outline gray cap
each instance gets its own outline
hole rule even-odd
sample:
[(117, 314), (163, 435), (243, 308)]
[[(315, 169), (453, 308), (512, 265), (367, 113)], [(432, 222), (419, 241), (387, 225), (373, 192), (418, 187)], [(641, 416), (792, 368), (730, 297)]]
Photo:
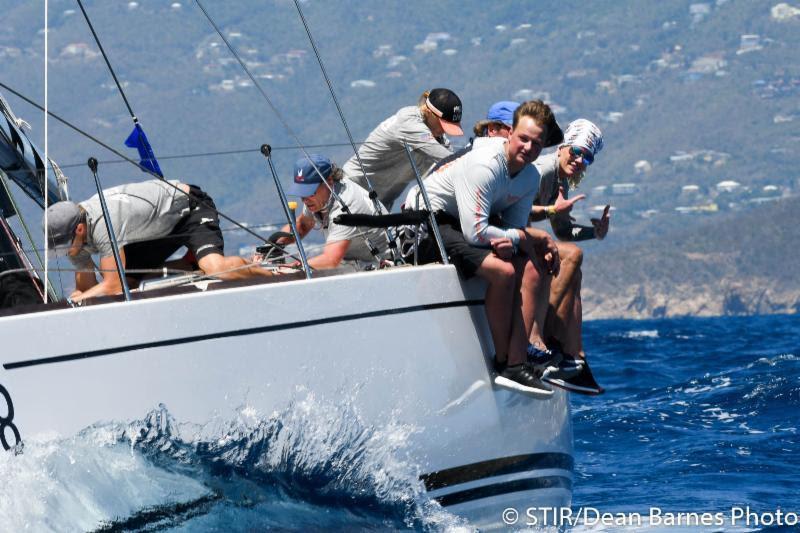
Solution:
[(51, 205), (46, 212), (46, 217), (48, 233), (49, 247), (54, 248), (68, 246), (73, 239), (77, 225), (81, 222), (81, 209), (76, 203), (69, 201), (62, 201)]

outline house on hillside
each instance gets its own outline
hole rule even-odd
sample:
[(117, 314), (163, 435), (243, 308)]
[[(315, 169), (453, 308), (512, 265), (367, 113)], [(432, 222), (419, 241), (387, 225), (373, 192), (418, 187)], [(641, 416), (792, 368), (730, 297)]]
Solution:
[(785, 22), (796, 18), (800, 18), (800, 7), (794, 7), (786, 3), (779, 3), (771, 8), (771, 18), (780, 22)]
[(740, 36), (740, 44), (739, 48), (736, 53), (738, 55), (751, 52), (760, 50), (763, 48), (760, 35), (755, 34), (746, 34)]
[(638, 160), (634, 165), (634, 172), (637, 174), (647, 174), (651, 172), (653, 167), (651, 163), (646, 160)]
[(633, 195), (639, 191), (638, 185), (631, 183), (614, 183), (611, 187), (611, 193), (614, 195)]
[(718, 193), (737, 193), (743, 191), (742, 185), (738, 182), (731, 180), (724, 180), (716, 184), (715, 188)]

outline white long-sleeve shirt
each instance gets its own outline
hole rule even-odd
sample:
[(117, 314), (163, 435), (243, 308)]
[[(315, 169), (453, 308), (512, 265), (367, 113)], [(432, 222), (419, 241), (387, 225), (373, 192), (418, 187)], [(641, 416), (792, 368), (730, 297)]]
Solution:
[[(506, 140), (502, 138), (477, 138), (472, 150), (463, 156), (443, 166), (426, 178), (424, 182), (434, 212), (443, 211), (459, 219), (465, 239), (474, 246), (489, 247), (491, 239), (508, 237), (516, 247), (520, 238), (518, 230), (526, 227), (530, 209), (539, 185), (539, 173), (533, 165), (527, 165), (513, 177), (509, 173), (505, 151)], [(424, 207), (418, 195), (418, 187), (414, 187), (407, 196), (405, 207), (416, 208)], [(489, 219), (496, 216), (500, 218), (499, 225), (490, 224)]]

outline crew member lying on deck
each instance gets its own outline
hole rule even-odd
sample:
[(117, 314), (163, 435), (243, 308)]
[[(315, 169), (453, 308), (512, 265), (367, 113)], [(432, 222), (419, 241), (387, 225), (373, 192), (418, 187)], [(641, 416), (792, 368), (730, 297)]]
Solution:
[[(109, 188), (103, 192), (120, 249), (120, 257), (124, 267), (132, 270), (162, 268), (169, 257), (182, 246), (186, 246), (203, 273), (223, 279), (238, 279), (261, 275), (270, 276), (271, 272), (254, 265), (246, 269), (247, 261), (239, 256), (223, 256), (224, 243), (213, 199), (198, 187), (173, 181), (177, 189), (159, 180), (151, 180)], [(67, 255), (77, 270), (75, 276), (76, 289), (70, 297), (74, 301), (102, 295), (119, 294), (122, 290), (113, 255), (113, 248), (105, 224), (99, 198), (97, 194), (80, 204), (64, 201), (53, 204), (47, 209), (47, 222), (50, 248), (60, 255)], [(92, 254), (99, 255), (101, 282), (97, 282)], [(136, 283), (144, 276), (133, 272), (129, 277)]]
[[(334, 268), (338, 266), (348, 266), (355, 270), (363, 270), (371, 265), (379, 266), (380, 261), (386, 257), (388, 246), (385, 232), (381, 229), (344, 226), (333, 221), (337, 216), (344, 213), (343, 203), (347, 206), (352, 214), (375, 214), (374, 207), (366, 190), (355, 183), (347, 180), (342, 180), (343, 174), (327, 157), (310, 153), (311, 162), (305, 156), (296, 162), (294, 172), (294, 182), (287, 193), (301, 198), (304, 205), (303, 212), (296, 218), (296, 225), (301, 239), (314, 229), (321, 229), (325, 238), (325, 246), (322, 254), (309, 259), (308, 263), (312, 268), (319, 269)], [(292, 237), (283, 237), (276, 241), (281, 245), (293, 242)], [(370, 244), (378, 251), (378, 257), (374, 256), (370, 250)], [(290, 228), (288, 224), (281, 231), (288, 232)]]
[[(557, 127), (551, 110), (546, 104), (537, 100), (524, 103), (515, 110), (509, 139), (488, 137), (476, 139), (472, 150), (429, 175), (425, 182), (432, 209), (436, 212), (445, 251), (460, 273), (467, 278), (477, 274), (488, 283), (485, 299), (486, 312), (496, 353), (496, 384), (541, 396), (551, 395), (552, 391), (540, 381), (536, 372), (526, 361), (527, 342), (531, 331), (540, 284), (549, 282), (549, 274), (557, 274), (559, 266), (558, 252), (555, 243), (545, 231), (526, 227), (529, 211), (539, 184), (539, 174), (531, 164), (551, 138), (548, 126)], [(439, 260), (435, 245), (428, 236), (421, 244), (419, 255), (423, 261)], [(404, 208), (419, 208), (418, 190), (417, 186), (408, 193)]]

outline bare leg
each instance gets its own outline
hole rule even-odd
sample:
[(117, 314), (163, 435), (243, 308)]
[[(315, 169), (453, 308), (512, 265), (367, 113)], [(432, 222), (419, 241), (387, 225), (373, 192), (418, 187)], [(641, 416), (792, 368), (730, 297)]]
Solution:
[(562, 260), (562, 269), (556, 281), (551, 289), (549, 307), (544, 329), (544, 338), (555, 338), (561, 345), (562, 350), (566, 353), (574, 355), (579, 355), (583, 353), (581, 336), (582, 328), (582, 310), (580, 294), (582, 275), (581, 269), (582, 259), (582, 251), (576, 245), (569, 243), (558, 243), (560, 256), (563, 251)]
[[(272, 272), (249, 262), (243, 258), (238, 256), (225, 256), (213, 253), (205, 256), (198, 260), (199, 267), (208, 275), (216, 275), (219, 279), (230, 280), (251, 278), (257, 276), (273, 276)], [(249, 264), (253, 265), (249, 268), (239, 268)], [(229, 270), (237, 268), (240, 269), (231, 271)]]
[(533, 261), (524, 256), (514, 257), (514, 264), (517, 274), (517, 279), (513, 310), (512, 326), (509, 353), (509, 364), (519, 364), (525, 362), (528, 341), (534, 327), (533, 317), (539, 314), (539, 308), (543, 306), (546, 311), (546, 300), (542, 299), (542, 285), (548, 284), (550, 276), (544, 275)]
[(484, 260), (478, 270), (477, 274), (488, 283), (485, 298), (485, 309), (495, 349), (496, 358), (498, 363), (506, 362), (509, 352), (509, 346), (512, 318), (512, 305), (515, 286), (515, 273), (514, 266), (511, 262), (505, 261), (493, 255), (489, 255)]

